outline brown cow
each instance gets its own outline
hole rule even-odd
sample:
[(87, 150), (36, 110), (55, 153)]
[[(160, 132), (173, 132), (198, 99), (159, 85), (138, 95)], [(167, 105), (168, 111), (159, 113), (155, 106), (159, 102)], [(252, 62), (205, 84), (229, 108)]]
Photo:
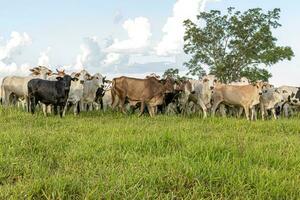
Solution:
[[(266, 88), (266, 83), (262, 82), (258, 82), (252, 85), (237, 86), (233, 85), (217, 84), (215, 87), (213, 97), (212, 116), (215, 112), (219, 104), (222, 102), (226, 104), (233, 105), (241, 106), (243, 107), (245, 111), (246, 117), (249, 121), (250, 117), (249, 116), (250, 109), (251, 109), (256, 105), (260, 103), (260, 98), (262, 94), (262, 90), (265, 86)], [(254, 113), (252, 113), (252, 121), (254, 118)]]
[[(161, 105), (163, 102), (164, 94), (168, 92), (174, 92), (174, 82), (172, 79), (168, 78), (165, 80), (160, 81), (153, 77), (150, 77), (146, 79), (142, 79), (132, 78), (123, 76), (118, 78), (114, 78), (112, 82), (112, 88), (111, 92), (112, 96), (112, 107), (115, 108), (118, 104), (121, 108), (123, 113), (126, 113), (124, 108), (126, 97), (131, 102), (141, 102), (141, 111), (139, 115), (140, 117), (143, 113), (146, 104), (149, 109), (150, 116), (154, 116), (157, 109), (157, 105)], [(116, 97), (118, 97), (118, 102), (116, 102)]]

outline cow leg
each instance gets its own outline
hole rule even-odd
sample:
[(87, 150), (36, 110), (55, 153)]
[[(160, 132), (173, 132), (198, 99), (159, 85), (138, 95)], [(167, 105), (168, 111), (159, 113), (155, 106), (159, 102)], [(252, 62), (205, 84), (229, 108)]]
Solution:
[(148, 110), (149, 110), (150, 117), (154, 117), (155, 115), (155, 106), (148, 106)]
[[(139, 117), (143, 115), (145, 108), (145, 102), (143, 101), (142, 100), (141, 105), (140, 114), (138, 115)], [(150, 113), (150, 109), (149, 108), (149, 113)], [(151, 115), (152, 114), (150, 114), (150, 115)]]
[(284, 115), (284, 116), (288, 118), (289, 116), (289, 103), (288, 105), (287, 103), (283, 105)]
[(48, 106), (44, 104), (42, 104), (42, 108), (44, 116), (47, 117), (47, 108)]
[(253, 106), (251, 109), (251, 120), (254, 120), (252, 121), (257, 120), (256, 106)]
[(27, 108), (27, 112), (30, 112), (30, 99), (28, 95), (26, 98), (25, 96), (25, 100)]
[(215, 116), (216, 109), (217, 109), (219, 105), (222, 101), (220, 100), (216, 101), (215, 100), (211, 109), (212, 116)]
[(275, 108), (272, 108), (271, 110), (275, 120), (279, 119), (277, 117)]
[(83, 111), (84, 110), (83, 107), (83, 102), (81, 100), (79, 104), (81, 110)]
[(79, 113), (79, 107), (78, 106), (79, 102), (76, 102), (73, 106), (73, 112), (76, 117)]
[(156, 115), (158, 111), (158, 106), (154, 106), (153, 110), (154, 108), (154, 114)]
[(53, 106), (49, 105), (48, 104), (46, 112), (49, 114), (53, 113), (52, 112), (52, 107)]
[(262, 120), (265, 120), (265, 109), (263, 104), (261, 102), (260, 104), (260, 108), (261, 112)]
[(58, 109), (57, 105), (54, 105), (54, 115), (57, 115), (58, 113)]
[(30, 98), (30, 107), (31, 109), (30, 110), (33, 115), (35, 111), (35, 109), (36, 103), (35, 98), (36, 97), (32, 96), (28, 98)]
[(207, 107), (206, 106), (201, 99), (200, 97), (198, 100), (198, 103), (201, 107), (203, 111), (204, 116), (202, 117), (206, 118), (207, 116)]
[(222, 117), (226, 117), (226, 109), (224, 104), (220, 104), (220, 108), (219, 109)]
[(121, 111), (125, 114), (126, 114), (125, 107), (125, 103), (126, 97), (120, 97), (119, 101), (119, 105), (121, 109)]
[(63, 116), (63, 108), (67, 105), (65, 104), (61, 104), (59, 107), (59, 112), (61, 119)]
[(10, 101), (9, 101), (11, 93), (12, 92), (7, 92), (6, 90), (4, 98), (5, 99), (4, 104), (4, 105), (9, 106), (10, 105)]
[[(63, 115), (62, 113), (63, 117), (64, 117), (67, 110), (68, 104), (70, 102), (67, 101), (63, 109)], [(75, 107), (75, 106), (74, 105), (74, 107)]]
[(243, 107), (239, 107), (236, 109), (238, 109), (237, 113), (237, 117), (240, 118), (241, 118), (242, 115), (244, 110)]
[(243, 106), (245, 111), (246, 119), (249, 120), (250, 120), (249, 113), (249, 106)]
[(147, 106), (147, 107), (150, 117), (153, 117), (153, 113), (152, 106), (148, 105)]

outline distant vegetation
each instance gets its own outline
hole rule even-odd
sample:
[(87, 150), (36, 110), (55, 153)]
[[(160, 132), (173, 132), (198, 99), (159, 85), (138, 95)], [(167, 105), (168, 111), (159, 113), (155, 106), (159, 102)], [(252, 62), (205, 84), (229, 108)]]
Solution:
[(69, 115), (62, 119), (52, 116), (46, 118), (40, 113), (33, 115), (12, 108), (0, 109), (0, 199), (144, 199), (267, 199), (298, 199), (300, 195), (300, 134), (299, 117), (274, 121), (265, 121), (249, 122), (244, 119), (218, 118), (201, 119), (197, 116), (186, 117), (178, 116), (158, 116), (154, 118), (144, 117), (139, 118), (135, 115), (126, 116), (119, 113), (106, 113), (96, 112), (82, 113), (77, 117)]

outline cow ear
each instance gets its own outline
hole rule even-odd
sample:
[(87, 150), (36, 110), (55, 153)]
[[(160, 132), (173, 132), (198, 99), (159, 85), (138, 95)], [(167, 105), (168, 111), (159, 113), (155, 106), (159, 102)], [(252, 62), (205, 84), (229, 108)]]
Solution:
[(61, 77), (56, 77), (57, 80), (60, 81), (58, 80), (63, 80), (63, 78)]

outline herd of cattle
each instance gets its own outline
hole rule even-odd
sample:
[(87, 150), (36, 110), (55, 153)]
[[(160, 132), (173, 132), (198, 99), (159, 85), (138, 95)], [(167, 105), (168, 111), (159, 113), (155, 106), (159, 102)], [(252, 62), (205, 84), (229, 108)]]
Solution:
[(13, 76), (4, 77), (1, 82), (1, 94), (0, 98), (2, 106), (15, 105), (21, 106), (34, 115), (36, 106), (41, 107), (45, 116), (53, 112), (55, 114), (59, 113), (62, 118), (72, 106), (74, 115), (77, 115), (81, 111), (117, 109), (125, 113), (140, 109), (140, 116), (147, 110), (151, 117), (158, 113), (175, 114), (181, 113), (185, 115), (190, 113), (201, 112), (205, 118), (209, 113), (213, 116), (217, 113), (223, 116), (235, 116), (240, 117), (243, 115), (249, 120), (253, 120), (257, 119), (257, 113), (261, 113), (261, 118), (264, 119), (273, 116), (276, 120), (279, 116), (288, 117), (296, 110), (300, 107), (300, 88), (289, 86), (283, 86), (276, 88), (268, 83), (260, 81), (254, 83), (250, 83), (247, 78), (243, 78), (238, 82), (233, 82), (229, 84), (220, 83), (214, 75), (209, 75), (205, 76), (200, 80), (175, 80), (169, 77), (162, 79), (154, 73), (142, 79), (132, 78), (123, 76), (115, 78), (111, 81), (98, 73), (91, 75), (85, 70), (68, 74), (63, 70), (55, 73), (46, 67), (40, 66), (34, 68), (30, 69), (31, 74), (27, 77)]

